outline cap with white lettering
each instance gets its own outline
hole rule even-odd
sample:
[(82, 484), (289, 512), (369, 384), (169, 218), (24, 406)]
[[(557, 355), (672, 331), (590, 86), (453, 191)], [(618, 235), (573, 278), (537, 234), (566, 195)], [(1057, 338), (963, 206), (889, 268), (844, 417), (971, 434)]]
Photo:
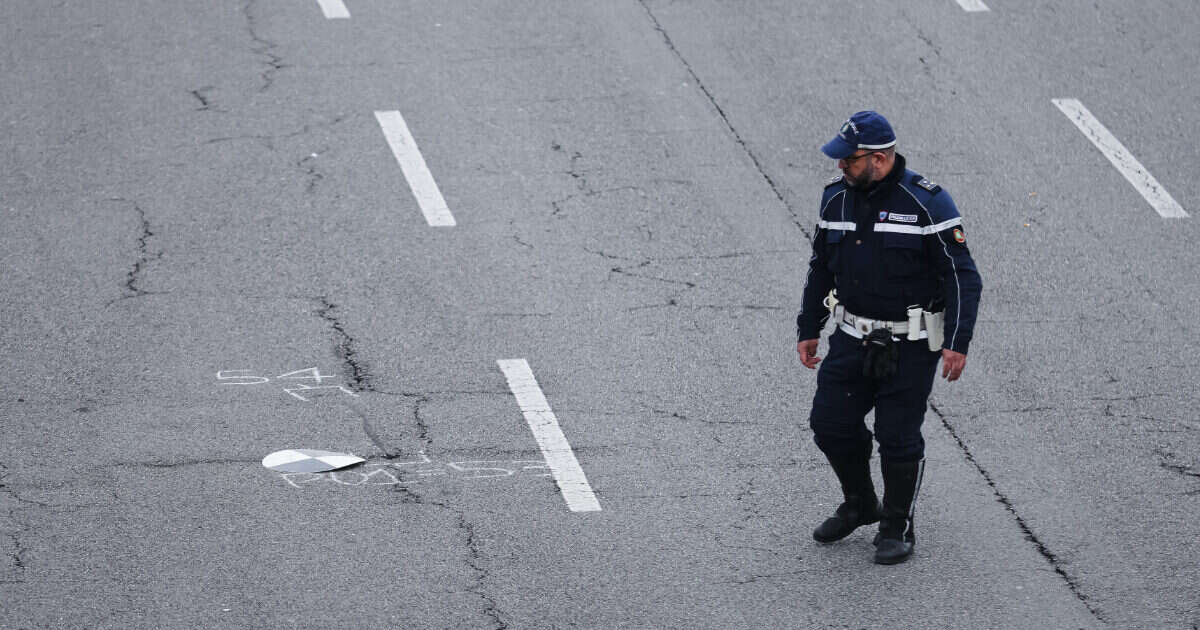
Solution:
[(896, 143), (896, 137), (889, 122), (881, 115), (876, 112), (867, 110), (855, 113), (844, 123), (836, 136), (822, 147), (822, 152), (829, 157), (838, 160), (848, 157), (860, 149), (878, 150), (893, 147)]

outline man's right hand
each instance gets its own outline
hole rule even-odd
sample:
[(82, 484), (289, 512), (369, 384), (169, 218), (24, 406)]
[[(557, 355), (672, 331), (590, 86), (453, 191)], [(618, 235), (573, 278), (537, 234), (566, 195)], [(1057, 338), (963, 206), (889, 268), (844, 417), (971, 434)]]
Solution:
[(816, 355), (819, 339), (799, 340), (797, 347), (797, 351), (800, 355), (801, 360), (804, 366), (811, 369), (815, 369), (821, 358)]

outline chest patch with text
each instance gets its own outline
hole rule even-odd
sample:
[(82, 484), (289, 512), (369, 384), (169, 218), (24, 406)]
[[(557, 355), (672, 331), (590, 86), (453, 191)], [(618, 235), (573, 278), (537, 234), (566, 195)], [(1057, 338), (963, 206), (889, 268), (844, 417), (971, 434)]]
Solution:
[(916, 223), (918, 219), (918, 216), (914, 214), (903, 214), (892, 212), (887, 215), (887, 220), (906, 223)]

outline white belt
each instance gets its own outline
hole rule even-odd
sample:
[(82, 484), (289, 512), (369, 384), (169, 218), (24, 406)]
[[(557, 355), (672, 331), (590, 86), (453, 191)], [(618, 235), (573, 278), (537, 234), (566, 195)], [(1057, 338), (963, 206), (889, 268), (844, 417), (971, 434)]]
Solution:
[[(861, 339), (873, 331), (879, 329), (887, 329), (895, 336), (906, 336), (909, 331), (909, 321), (892, 321), (871, 319), (854, 315), (846, 311), (844, 307), (837, 305), (834, 312), (835, 320), (842, 330), (853, 337)], [(922, 339), (928, 339), (928, 330), (921, 329), (917, 338)]]

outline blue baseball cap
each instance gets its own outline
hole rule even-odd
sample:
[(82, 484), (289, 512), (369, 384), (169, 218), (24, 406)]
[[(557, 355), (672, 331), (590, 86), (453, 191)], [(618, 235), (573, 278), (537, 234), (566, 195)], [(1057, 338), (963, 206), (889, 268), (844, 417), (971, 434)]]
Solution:
[(844, 123), (836, 136), (821, 148), (822, 152), (829, 157), (838, 160), (848, 157), (859, 149), (885, 149), (896, 145), (896, 137), (889, 122), (880, 114), (869, 110), (855, 113)]

